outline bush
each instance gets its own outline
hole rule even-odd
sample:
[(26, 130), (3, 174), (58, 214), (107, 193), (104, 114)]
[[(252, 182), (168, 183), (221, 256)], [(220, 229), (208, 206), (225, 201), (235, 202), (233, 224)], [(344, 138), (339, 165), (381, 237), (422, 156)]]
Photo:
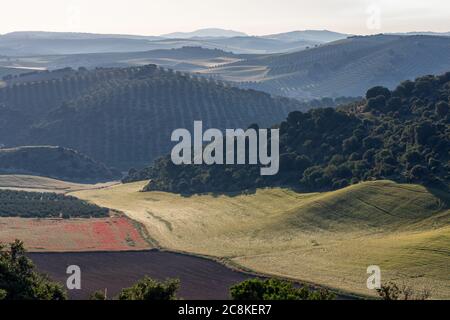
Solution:
[(376, 291), (381, 299), (389, 301), (396, 300), (427, 300), (431, 298), (431, 294), (430, 290), (426, 289), (425, 288), (418, 292), (414, 289), (408, 285), (404, 285), (400, 286), (393, 282), (388, 282), (390, 283), (385, 284), (379, 289)]
[(172, 300), (176, 300), (176, 293), (179, 289), (180, 283), (178, 280), (168, 280), (165, 282), (159, 282), (148, 277), (145, 278), (136, 283), (135, 285), (129, 288), (123, 289), (119, 296), (119, 300), (138, 300), (153, 301)]
[(312, 291), (305, 287), (298, 288), (294, 287), (293, 283), (291, 282), (275, 279), (269, 279), (265, 280), (257, 279), (250, 279), (237, 284), (230, 288), (230, 294), (233, 300), (249, 301), (280, 300), (330, 300), (334, 299), (334, 295), (326, 290)]
[(107, 300), (106, 289), (105, 291), (101, 290), (98, 290), (91, 294), (89, 300), (97, 300), (102, 301)]

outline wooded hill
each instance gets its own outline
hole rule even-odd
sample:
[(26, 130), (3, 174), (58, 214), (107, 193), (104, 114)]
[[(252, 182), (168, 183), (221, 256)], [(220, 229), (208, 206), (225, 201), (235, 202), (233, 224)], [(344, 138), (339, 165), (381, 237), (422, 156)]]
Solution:
[(7, 149), (0, 149), (0, 174), (29, 174), (55, 178), (70, 181), (109, 181), (114, 179), (118, 179), (122, 176), (119, 171), (107, 167), (103, 164), (96, 161), (74, 150), (58, 147), (40, 146), (34, 147), (22, 147)]
[(383, 179), (426, 184), (447, 188), (450, 181), (450, 113), (449, 109), (450, 87), (450, 72), (440, 76), (425, 76), (412, 81), (404, 81), (393, 92), (383, 87), (375, 87), (369, 90), (365, 102), (354, 103), (338, 109), (326, 108), (313, 109), (305, 113), (297, 111), (290, 113), (287, 119), (280, 124), (280, 171), (277, 175), (269, 177), (260, 176), (260, 166), (224, 166), (220, 165), (206, 166), (175, 166), (169, 157), (162, 158), (151, 167), (138, 172), (133, 172), (125, 181), (152, 179), (145, 189), (185, 193), (224, 192), (271, 186), (288, 186), (307, 191), (317, 191), (338, 189), (363, 181)]
[(267, 126), (282, 120), (289, 112), (307, 108), (305, 104), (285, 98), (274, 98), (265, 93), (234, 88), (221, 83), (161, 69), (153, 65), (143, 67), (100, 69), (89, 71), (85, 69), (74, 71), (69, 69), (43, 74), (40, 81), (40, 74), (24, 77), (0, 89), (0, 144), (7, 146), (36, 145), (54, 145), (72, 148), (108, 165), (128, 169), (134, 166), (144, 166), (154, 159), (167, 153), (171, 148), (170, 138), (173, 130), (179, 128), (191, 129), (195, 120), (202, 120), (205, 127), (223, 128), (244, 128), (255, 122)]

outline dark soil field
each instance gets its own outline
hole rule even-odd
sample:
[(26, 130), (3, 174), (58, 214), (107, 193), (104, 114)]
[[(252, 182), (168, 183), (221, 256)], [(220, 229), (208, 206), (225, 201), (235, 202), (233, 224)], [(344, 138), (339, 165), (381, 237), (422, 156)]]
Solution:
[(247, 279), (252, 276), (234, 271), (218, 263), (205, 259), (174, 253), (155, 251), (142, 251), (138, 252), (98, 252), (76, 253), (29, 253), (28, 255), (34, 262), (40, 272), (48, 274), (53, 280), (61, 282), (65, 286), (67, 278), (66, 270), (69, 265), (78, 265), (81, 270), (81, 290), (69, 291), (69, 298), (74, 299), (87, 299), (93, 291), (107, 289), (109, 299), (115, 297), (122, 288), (129, 287), (138, 280), (147, 275), (155, 279), (162, 280), (169, 278), (175, 278), (181, 280), (181, 287), (178, 297), (189, 300), (198, 300), (202, 299), (213, 300), (224, 300), (229, 298), (228, 293), (229, 287), (236, 283)]

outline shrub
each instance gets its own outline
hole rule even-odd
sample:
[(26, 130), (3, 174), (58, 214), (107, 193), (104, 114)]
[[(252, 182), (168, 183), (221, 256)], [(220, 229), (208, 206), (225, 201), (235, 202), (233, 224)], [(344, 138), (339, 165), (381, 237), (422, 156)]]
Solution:
[(153, 301), (172, 300), (176, 300), (176, 293), (179, 289), (180, 283), (178, 280), (168, 280), (165, 282), (159, 282), (148, 277), (145, 277), (130, 288), (123, 289), (119, 296), (119, 300), (140, 300)]
[(250, 279), (237, 284), (230, 288), (230, 294), (233, 300), (251, 301), (278, 300), (330, 300), (334, 299), (334, 295), (327, 290), (312, 291), (306, 287), (296, 288), (291, 282), (275, 279), (269, 279), (265, 280), (257, 279)]

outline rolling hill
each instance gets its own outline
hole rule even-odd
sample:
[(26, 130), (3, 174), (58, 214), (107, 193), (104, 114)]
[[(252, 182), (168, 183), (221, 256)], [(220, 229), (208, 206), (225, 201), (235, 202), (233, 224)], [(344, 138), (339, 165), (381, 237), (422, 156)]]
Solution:
[(121, 175), (119, 171), (108, 168), (104, 164), (97, 162), (86, 156), (76, 151), (59, 147), (41, 146), (29, 146), (31, 147), (4, 148), (0, 148), (0, 174), (27, 174), (64, 179), (71, 181), (108, 181), (120, 178)]
[(238, 55), (218, 49), (207, 49), (199, 47), (186, 47), (188, 46), (176, 49), (164, 49), (138, 52), (100, 53), (60, 55), (49, 55), (34, 57), (18, 57), (14, 58), (4, 57), (0, 57), (0, 65), (9, 66), (9, 67), (0, 67), (0, 76), (17, 73), (19, 70), (23, 73), (28, 70), (14, 68), (10, 65), (20, 65), (29, 68), (38, 68), (52, 70), (63, 69), (69, 67), (76, 69), (82, 67), (90, 69), (94, 69), (98, 67), (117, 67), (138, 66), (150, 64), (156, 64), (165, 68), (170, 68), (181, 71), (194, 72), (198, 72), (213, 67), (238, 61), (242, 59), (242, 55)]
[(228, 38), (235, 37), (248, 36), (245, 33), (231, 30), (226, 30), (218, 28), (204, 28), (206, 29), (201, 29), (190, 32), (177, 32), (161, 35), (161, 37), (175, 39), (201, 38)]
[(326, 96), (360, 96), (371, 86), (382, 85), (392, 89), (400, 81), (428, 74), (440, 74), (450, 70), (450, 57), (447, 53), (450, 49), (450, 37), (420, 35), (412, 36), (378, 35), (364, 37), (352, 37), (294, 53), (264, 55), (253, 57), (231, 64), (209, 69), (201, 73), (215, 76), (229, 81), (240, 82), (242, 88), (251, 88), (279, 95), (303, 99), (308, 99)]
[(226, 263), (245, 269), (314, 283), (364, 295), (374, 295), (366, 288), (367, 266), (376, 265), (381, 267), (383, 280), (409, 284), (417, 290), (425, 287), (432, 289), (433, 298), (448, 298), (450, 294), (448, 272), (450, 260), (448, 245), (450, 238), (450, 213), (448, 205), (450, 195), (434, 189), (427, 189), (421, 186), (397, 184), (390, 181), (367, 182), (332, 192), (322, 193), (299, 193), (286, 189), (259, 189), (249, 194), (197, 195), (189, 197), (161, 192), (140, 192), (145, 185), (146, 181), (97, 190), (76, 192), (72, 195), (99, 205), (121, 211), (145, 225), (151, 237), (163, 248), (213, 257)]
[(152, 36), (101, 34), (30, 31), (26, 32), (14, 32), (0, 36), (0, 55), (15, 57), (27, 57), (39, 55), (57, 55), (99, 53), (127, 52), (144, 51), (164, 49), (174, 49), (186, 46), (197, 46), (210, 49), (218, 49), (239, 54), (271, 53), (288, 52), (305, 49), (307, 47), (317, 45), (347, 37), (347, 35), (326, 31), (302, 31), (266, 36), (249, 36), (244, 33), (213, 28), (200, 30), (190, 33), (174, 33), (158, 37)]
[(308, 105), (284, 98), (274, 98), (265, 93), (249, 90), (244, 90), (201, 78), (165, 70), (149, 65), (144, 67), (87, 70), (83, 69), (76, 71), (68, 69), (35, 75), (20, 78), (16, 81), (8, 82), (6, 87), (0, 89), (0, 144), (7, 146), (36, 145), (55, 145), (74, 149), (108, 165), (127, 170), (134, 166), (142, 166), (171, 150), (171, 134), (174, 129), (183, 128), (191, 129), (195, 120), (203, 120), (204, 127), (225, 128), (245, 128), (254, 122), (269, 125), (283, 119), (290, 111), (304, 109)]
[(263, 36), (264, 38), (281, 40), (283, 41), (294, 42), (303, 40), (304, 41), (309, 41), (319, 43), (324, 43), (336, 41), (344, 39), (349, 37), (352, 35), (325, 30), (304, 30), (302, 31), (294, 31), (283, 33), (269, 35)]

